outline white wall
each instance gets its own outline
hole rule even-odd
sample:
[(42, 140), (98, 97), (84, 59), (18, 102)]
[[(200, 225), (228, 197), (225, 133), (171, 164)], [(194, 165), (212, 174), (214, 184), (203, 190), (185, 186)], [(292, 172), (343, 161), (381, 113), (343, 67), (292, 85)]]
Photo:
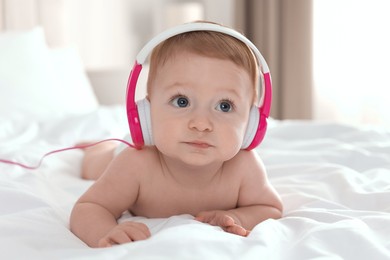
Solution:
[(390, 58), (390, 36), (389, 32), (390, 18), (390, 0), (330, 0), (326, 1), (316, 0), (314, 4), (314, 45), (315, 115), (315, 119), (336, 121), (345, 123), (384, 126), (390, 129), (390, 118), (388, 97), (390, 93), (389, 62)]
[[(193, 0), (189, 1), (167, 0), (145, 0), (141, 1), (135, 0), (62, 0), (62, 17), (56, 19), (62, 26), (62, 34), (55, 37), (63, 37), (58, 41), (64, 44), (73, 44), (77, 46), (84, 61), (85, 65), (88, 69), (98, 69), (122, 67), (129, 67), (142, 46), (154, 35), (166, 28), (175, 24), (191, 21), (195, 19), (208, 19), (231, 26), (234, 24), (233, 11), (233, 0)], [(52, 4), (53, 0), (41, 0), (47, 5)], [(188, 10), (189, 6), (195, 7), (195, 11)], [(176, 13), (177, 17), (172, 17), (172, 13)]]

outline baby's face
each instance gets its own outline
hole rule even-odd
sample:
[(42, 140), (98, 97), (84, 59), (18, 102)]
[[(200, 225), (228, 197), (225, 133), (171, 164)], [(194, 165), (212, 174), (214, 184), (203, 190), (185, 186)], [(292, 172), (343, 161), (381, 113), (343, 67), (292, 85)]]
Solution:
[(191, 165), (202, 165), (229, 160), (237, 154), (241, 147), (247, 124), (253, 95), (253, 89), (249, 75), (246, 71), (230, 61), (202, 56), (188, 52), (178, 54), (159, 69), (153, 84), (150, 89), (149, 97), (151, 104), (151, 117), (153, 137), (156, 147), (165, 155)]

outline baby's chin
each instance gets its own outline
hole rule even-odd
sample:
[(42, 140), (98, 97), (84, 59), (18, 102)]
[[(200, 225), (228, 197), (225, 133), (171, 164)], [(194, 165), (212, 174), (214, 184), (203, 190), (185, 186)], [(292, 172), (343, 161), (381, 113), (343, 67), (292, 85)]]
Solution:
[(181, 163), (187, 166), (188, 167), (206, 167), (216, 165), (221, 165), (221, 167), (223, 163), (228, 161), (234, 157), (234, 155), (216, 156), (215, 154), (213, 155), (209, 153), (209, 154), (202, 152), (195, 152), (197, 151), (185, 155), (181, 154), (179, 158), (176, 158), (181, 161)]

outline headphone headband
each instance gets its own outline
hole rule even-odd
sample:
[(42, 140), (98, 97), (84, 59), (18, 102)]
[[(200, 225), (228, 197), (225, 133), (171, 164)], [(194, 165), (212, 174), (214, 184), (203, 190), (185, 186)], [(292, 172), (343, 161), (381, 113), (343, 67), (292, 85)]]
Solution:
[(151, 39), (141, 50), (137, 55), (136, 59), (139, 64), (144, 64), (148, 56), (155, 47), (162, 42), (174, 36), (188, 32), (197, 31), (210, 31), (219, 32), (224, 34), (229, 35), (243, 42), (251, 48), (263, 70), (263, 73), (269, 73), (269, 69), (267, 64), (264, 58), (254, 44), (241, 34), (234, 30), (217, 24), (197, 22), (192, 23), (188, 23), (171, 28), (165, 31)]

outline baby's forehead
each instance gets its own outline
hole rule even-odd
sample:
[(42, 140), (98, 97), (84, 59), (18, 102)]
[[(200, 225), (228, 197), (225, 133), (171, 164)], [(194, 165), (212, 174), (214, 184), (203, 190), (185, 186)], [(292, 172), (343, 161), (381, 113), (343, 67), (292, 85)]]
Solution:
[(171, 62), (175, 62), (179, 58), (189, 58), (195, 56), (210, 58), (218, 58), (222, 61), (223, 60), (227, 60), (229, 59), (219, 57), (219, 56), (214, 53), (210, 52), (206, 53), (200, 53), (191, 49), (183, 47), (178, 46), (177, 48), (171, 49), (166, 52), (159, 60), (156, 60), (156, 67), (159, 68), (163, 67), (166, 63)]
[[(182, 94), (191, 93), (202, 90), (207, 91), (211, 94), (231, 96), (246, 96), (245, 101), (248, 94), (254, 94), (249, 73), (245, 70), (227, 59), (222, 59), (191, 53), (182, 52), (169, 60), (164, 65), (160, 66), (159, 70), (154, 81), (150, 87), (149, 95), (158, 88), (163, 92), (169, 93), (174, 92), (183, 92)], [(202, 87), (207, 86), (207, 88)]]
[[(173, 53), (162, 62), (155, 65), (156, 71), (162, 70), (166, 71), (168, 69), (179, 70), (186, 71), (186, 69), (191, 70), (195, 68), (200, 70), (204, 67), (208, 67), (210, 71), (216, 71), (221, 70), (228, 74), (226, 78), (229, 78), (229, 74), (233, 74), (235, 75), (240, 74), (250, 78), (250, 73), (242, 66), (229, 59), (220, 57), (212, 54), (208, 55), (202, 53), (198, 53), (190, 50), (178, 50), (177, 52)], [(181, 75), (177, 73), (173, 73), (173, 77), (177, 76), (180, 77)], [(165, 74), (157, 73), (156, 74), (157, 77)], [(197, 74), (196, 77), (201, 77), (202, 75)], [(225, 78), (221, 78), (222, 82)]]
[(222, 63), (226, 63), (227, 62), (233, 64), (235, 68), (235, 70), (240, 70), (240, 72), (244, 73), (250, 76), (250, 74), (245, 68), (245, 67), (238, 64), (232, 60), (226, 57), (221, 57), (221, 56), (211, 52), (209, 53), (199, 53), (190, 49), (180, 48), (182, 49), (177, 49), (173, 51), (162, 60), (158, 62), (154, 65), (156, 65), (156, 69), (160, 69), (164, 67), (166, 64), (170, 64), (170, 65), (174, 64), (178, 62), (189, 62), (193, 61), (193, 59), (198, 57), (201, 58), (205, 58), (204, 61), (206, 62), (209, 60), (213, 60), (215, 64), (216, 63), (221, 63), (216, 65), (220, 67)]

